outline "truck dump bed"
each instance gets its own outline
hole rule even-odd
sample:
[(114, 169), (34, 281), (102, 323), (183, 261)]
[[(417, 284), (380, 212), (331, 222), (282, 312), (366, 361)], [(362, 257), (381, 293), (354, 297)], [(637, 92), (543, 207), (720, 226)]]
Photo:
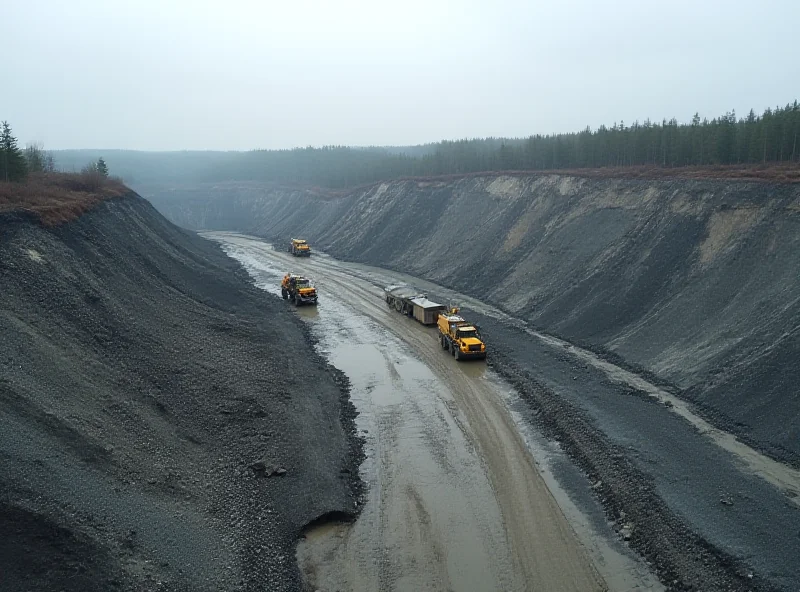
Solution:
[(440, 312), (446, 311), (447, 307), (429, 300), (425, 297), (411, 298), (411, 302), (413, 306), (413, 314), (414, 318), (423, 324), (428, 325), (436, 324)]
[(414, 287), (406, 285), (393, 285), (384, 287), (385, 299), (388, 305), (402, 314), (412, 317), (421, 323), (427, 325), (436, 324), (439, 312), (446, 310), (446, 306), (434, 302), (427, 299), (427, 296)]

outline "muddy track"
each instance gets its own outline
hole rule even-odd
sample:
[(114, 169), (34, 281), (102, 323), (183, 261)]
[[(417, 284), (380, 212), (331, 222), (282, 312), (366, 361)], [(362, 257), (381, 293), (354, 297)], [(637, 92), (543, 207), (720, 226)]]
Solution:
[[(308, 192), (234, 184), (164, 192), (155, 200), (171, 219), (188, 228), (241, 231), (279, 241), (299, 233), (333, 256), (413, 274), (488, 302), (535, 326), (596, 351), (607, 351), (680, 390), (710, 424), (733, 434), (774, 459), (800, 467), (800, 400), (795, 396), (800, 380), (800, 301), (796, 296), (800, 287), (800, 187), (727, 181), (591, 179), (561, 174), (539, 177), (489, 176), (438, 182), (391, 181), (339, 199), (322, 199)], [(454, 221), (467, 221), (469, 230)]]
[[(568, 343), (530, 330), (524, 323), (478, 301), (398, 273), (341, 262), (324, 256), (301, 263), (267, 251), (263, 253), (318, 278), (325, 289), (346, 294), (356, 308), (378, 322), (388, 323), (438, 373), (447, 373), (451, 360), (440, 352), (433, 336), (417, 324), (389, 312), (382, 303), (380, 285), (409, 280), (445, 302), (452, 298), (465, 306), (501, 354), (492, 356), (492, 366), (514, 384), (527, 402), (526, 419), (557, 439), (593, 482), (595, 496), (602, 501), (610, 521), (630, 545), (650, 561), (670, 588), (692, 590), (795, 590), (800, 580), (796, 562), (800, 516), (795, 502), (800, 483), (798, 471), (770, 459), (701, 420), (688, 405), (639, 376)], [(509, 445), (497, 428), (498, 412), (488, 393), (475, 390), (475, 381), (462, 371), (450, 378), (457, 387), (458, 405), (466, 409), (468, 418), (485, 431), (478, 439), (482, 449)]]
[[(301, 261), (275, 251), (263, 243), (228, 236), (225, 240), (244, 247), (248, 255), (265, 261), (279, 269), (286, 268), (309, 275), (323, 285), (326, 299), (331, 294), (374, 325), (388, 330), (442, 383), (447, 385), (451, 398), (439, 412), (451, 417), (465, 437), (467, 446), (475, 449), (482, 466), (471, 469), (485, 472), (499, 513), (499, 527), (478, 521), (477, 534), (491, 550), (497, 564), (491, 568), (496, 574), (492, 590), (602, 590), (605, 586), (540, 475), (526, 446), (503, 401), (486, 380), (477, 379), (478, 374), (485, 372), (485, 364), (460, 364), (442, 351), (433, 331), (390, 311), (383, 302), (381, 288), (360, 280), (334, 264), (327, 265), (319, 258)], [(403, 520), (410, 531), (402, 538), (420, 541), (423, 552), (415, 558), (409, 556), (409, 565), (394, 566), (378, 580), (381, 589), (405, 589), (398, 583), (413, 564), (431, 574), (431, 589), (471, 589), (458, 585), (451, 566), (447, 569), (448, 553), (455, 554), (458, 550), (447, 548), (452, 541), (435, 527), (437, 518), (419, 495), (412, 475), (400, 489), (390, 480), (381, 481), (387, 496), (400, 496), (404, 501)], [(429, 450), (447, 450), (448, 442), (435, 442), (445, 432), (434, 428), (426, 437), (434, 441)], [(402, 472), (389, 458), (379, 460), (381, 472)], [(451, 466), (443, 471), (458, 479), (470, 478)], [(397, 518), (379, 511), (377, 522), (394, 521), (396, 526)], [(389, 454), (392, 442), (378, 443), (384, 454)], [(380, 507), (390, 509), (399, 502), (385, 499)], [(489, 508), (471, 507), (473, 513), (489, 512)], [(401, 364), (393, 372), (403, 371)], [(388, 352), (389, 368), (393, 366)], [(349, 559), (357, 561), (357, 553)]]

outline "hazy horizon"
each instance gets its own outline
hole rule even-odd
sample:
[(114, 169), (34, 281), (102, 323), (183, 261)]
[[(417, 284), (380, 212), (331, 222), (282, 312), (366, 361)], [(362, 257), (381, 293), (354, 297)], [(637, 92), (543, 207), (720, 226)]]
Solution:
[(150, 0), (114, 3), (86, 0), (64, 4), (36, 0), (7, 7), (4, 22), (6, 46), (24, 48), (0, 66), (7, 92), (0, 103), (0, 119), (8, 119), (21, 143), (40, 142), (48, 149), (114, 149), (152, 151), (234, 151), (328, 145), (371, 146), (409, 146), (472, 137), (513, 137), (576, 131), (624, 121), (671, 118), (687, 122), (695, 112), (710, 119), (734, 108), (741, 117), (752, 107), (758, 112), (799, 98), (800, 62), (796, 58), (794, 23), (800, 21), (800, 4), (786, 0), (769, 0), (759, 3), (678, 0), (665, 9), (657, 3), (625, 0), (606, 10), (587, 0), (553, 3), (507, 0), (452, 3), (411, 0), (398, 9), (362, 0), (274, 2), (237, 1), (197, 4), (183, 0), (160, 4)]

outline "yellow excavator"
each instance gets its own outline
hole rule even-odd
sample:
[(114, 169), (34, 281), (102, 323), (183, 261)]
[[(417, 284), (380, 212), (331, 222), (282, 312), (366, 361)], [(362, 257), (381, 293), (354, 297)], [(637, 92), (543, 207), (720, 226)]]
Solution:
[(456, 306), (447, 311), (439, 314), (437, 324), (441, 347), (452, 353), (456, 360), (477, 359), (486, 359), (486, 348), (477, 328), (458, 315), (459, 310)]

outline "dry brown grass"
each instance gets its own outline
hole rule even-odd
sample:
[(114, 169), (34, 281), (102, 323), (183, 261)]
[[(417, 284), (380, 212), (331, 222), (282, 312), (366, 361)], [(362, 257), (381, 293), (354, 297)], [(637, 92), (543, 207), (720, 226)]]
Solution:
[(0, 212), (15, 211), (31, 212), (46, 226), (56, 226), (77, 218), (104, 200), (130, 193), (129, 189), (118, 179), (107, 179), (96, 173), (44, 173), (31, 175), (27, 181), (22, 183), (0, 182)]

